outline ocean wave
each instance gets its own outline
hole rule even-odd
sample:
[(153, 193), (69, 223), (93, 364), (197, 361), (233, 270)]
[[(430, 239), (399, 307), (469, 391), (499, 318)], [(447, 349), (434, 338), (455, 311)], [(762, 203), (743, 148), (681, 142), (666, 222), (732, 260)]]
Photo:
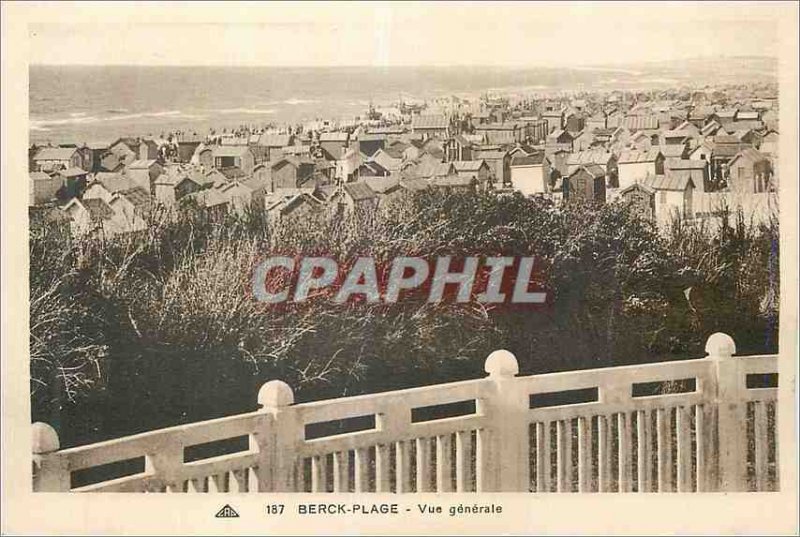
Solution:
[(221, 109), (213, 110), (213, 112), (224, 114), (239, 114), (258, 115), (265, 114), (263, 115), (273, 114), (277, 111), (273, 109), (260, 109), (238, 108), (233, 108), (231, 109)]
[(69, 118), (39, 119), (33, 119), (29, 121), (31, 130), (40, 130), (44, 127), (68, 125), (90, 124), (94, 123), (123, 121), (147, 118), (158, 118), (165, 117), (169, 118), (196, 119), (205, 117), (189, 114), (185, 114), (178, 110), (171, 110), (167, 111), (147, 112), (133, 114), (117, 115), (104, 117), (92, 116), (88, 116), (83, 113), (71, 113)]
[(283, 100), (284, 104), (291, 105), (312, 104), (321, 102), (319, 100), (307, 99), (301, 99), (293, 98), (284, 101)]

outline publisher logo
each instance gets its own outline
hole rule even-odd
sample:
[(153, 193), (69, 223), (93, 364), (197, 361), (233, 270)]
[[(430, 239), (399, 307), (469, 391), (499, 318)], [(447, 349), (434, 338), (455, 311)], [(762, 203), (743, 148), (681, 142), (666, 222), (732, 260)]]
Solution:
[(216, 518), (237, 518), (240, 516), (236, 510), (232, 508), (229, 504), (224, 505), (215, 515)]

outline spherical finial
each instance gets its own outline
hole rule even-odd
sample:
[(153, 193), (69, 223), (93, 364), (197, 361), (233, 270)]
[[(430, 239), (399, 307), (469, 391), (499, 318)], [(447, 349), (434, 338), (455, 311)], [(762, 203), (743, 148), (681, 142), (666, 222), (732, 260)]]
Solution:
[(53, 452), (58, 450), (60, 446), (57, 432), (48, 424), (41, 422), (37, 422), (32, 425), (32, 452), (36, 454), (43, 454)]
[(708, 339), (705, 348), (706, 353), (710, 356), (721, 357), (732, 357), (736, 352), (736, 348), (734, 340), (728, 335), (724, 333), (718, 332), (711, 335)]
[(515, 376), (519, 373), (519, 369), (517, 360), (513, 354), (506, 350), (498, 350), (491, 353), (486, 359), (484, 368), (490, 377), (498, 377), (502, 378)]
[(266, 408), (278, 408), (288, 406), (294, 403), (294, 398), (292, 388), (286, 383), (279, 380), (273, 380), (264, 384), (259, 391), (258, 396), (258, 401), (261, 407)]

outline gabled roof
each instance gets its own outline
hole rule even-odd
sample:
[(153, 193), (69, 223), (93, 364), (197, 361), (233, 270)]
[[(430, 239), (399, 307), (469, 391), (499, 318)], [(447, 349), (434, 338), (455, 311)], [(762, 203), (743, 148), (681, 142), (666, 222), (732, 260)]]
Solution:
[(343, 188), (348, 195), (355, 201), (361, 201), (375, 198), (376, 194), (365, 181), (358, 181), (357, 182), (347, 183), (343, 184)]
[(531, 155), (521, 156), (516, 156), (512, 158), (510, 166), (512, 167), (535, 166), (539, 166), (543, 164), (545, 160), (545, 154), (542, 152), (536, 152)]
[(359, 168), (366, 168), (377, 175), (383, 175), (388, 174), (390, 170), (386, 168), (381, 164), (378, 161), (369, 161), (363, 162)]
[(464, 134), (466, 135), (462, 135), (467, 141), (473, 144), (479, 144), (483, 143), (484, 139), (484, 135), (480, 134)]
[(293, 155), (301, 157), (304, 157), (309, 155), (311, 151), (311, 147), (307, 145), (290, 145), (279, 148), (281, 152), (286, 155)]
[(291, 141), (291, 135), (285, 134), (272, 134), (262, 133), (258, 140), (257, 145), (264, 147), (282, 147), (290, 145)]
[(241, 157), (251, 150), (245, 145), (220, 145), (218, 146), (213, 146), (213, 153), (214, 157)]
[(723, 109), (717, 110), (714, 114), (721, 119), (726, 118), (733, 118), (737, 115), (738, 109), (732, 108), (730, 109)]
[(684, 139), (690, 137), (690, 134), (684, 130), (674, 129), (663, 132), (663, 138), (677, 138)]
[(121, 144), (125, 146), (129, 149), (134, 152), (138, 152), (139, 146), (139, 142), (136, 138), (128, 137), (121, 137), (111, 144), (110, 149), (118, 146)]
[(128, 169), (148, 169), (158, 162), (154, 159), (149, 160), (135, 160), (129, 163), (127, 166)]
[(405, 133), (405, 128), (401, 125), (387, 125), (389, 126), (371, 127), (367, 131), (372, 134), (397, 135)]
[(648, 151), (630, 150), (622, 151), (618, 160), (619, 164), (649, 162), (654, 162), (661, 153), (658, 148), (652, 148)]
[(360, 134), (357, 138), (358, 142), (372, 142), (387, 141), (387, 135), (380, 133), (365, 133)]
[(653, 116), (627, 116), (622, 120), (622, 125), (629, 130), (654, 130), (659, 128), (659, 122), (657, 117)]
[(698, 160), (674, 158), (666, 158), (665, 163), (665, 168), (672, 170), (694, 169), (705, 170), (707, 164), (707, 160)]
[(324, 132), (320, 133), (319, 138), (319, 142), (347, 142), (350, 135), (346, 132), (337, 131), (335, 132)]
[(715, 145), (728, 144), (739, 144), (740, 140), (736, 136), (732, 135), (718, 135), (713, 137), (713, 141)]
[(211, 188), (189, 194), (183, 197), (180, 201), (189, 200), (195, 200), (197, 204), (206, 207), (213, 207), (228, 204), (228, 200), (218, 189)]
[(759, 112), (755, 111), (739, 111), (737, 118), (737, 122), (745, 120), (759, 120)]
[(70, 160), (77, 150), (76, 148), (48, 147), (44, 147), (36, 153), (33, 159), (34, 161), (43, 160)]
[(707, 124), (700, 130), (701, 134), (708, 136), (713, 134), (722, 127), (717, 121), (712, 121)]
[(375, 192), (381, 194), (388, 193), (400, 187), (400, 182), (397, 177), (389, 176), (387, 177), (366, 177), (363, 181)]
[(758, 162), (764, 161), (768, 161), (769, 159), (766, 155), (755, 149), (751, 147), (746, 147), (741, 150), (728, 162), (731, 167), (735, 161), (741, 158), (752, 160)]
[(415, 115), (412, 120), (412, 128), (417, 129), (446, 129), (449, 125), (449, 121), (447, 117), (443, 115)]
[(675, 127), (676, 128), (671, 131), (675, 132), (684, 131), (697, 132), (698, 130), (695, 125), (688, 121), (684, 120), (681, 124)]
[(508, 153), (504, 151), (498, 150), (479, 150), (474, 153), (475, 159), (494, 160), (501, 160), (505, 158)]
[(428, 189), (431, 185), (423, 179), (419, 178), (404, 178), (400, 180), (400, 185), (401, 187), (411, 191), (420, 191)]
[(566, 134), (570, 139), (574, 139), (574, 137), (567, 131), (563, 129), (557, 129), (547, 136), (548, 139), (556, 140), (562, 136)]
[(685, 145), (681, 144), (669, 144), (667, 145), (660, 146), (660, 150), (663, 155), (667, 158), (681, 158), (686, 151)]
[(724, 124), (726, 129), (736, 130), (762, 130), (764, 127), (764, 123), (759, 120), (745, 120), (743, 121), (737, 121)]
[(653, 195), (656, 191), (644, 184), (636, 182), (630, 185), (619, 192), (620, 195), (623, 195), (633, 190), (641, 190), (645, 192), (650, 195)]
[[(114, 212), (105, 201), (99, 198), (93, 198), (91, 199), (84, 199), (78, 202), (86, 209), (93, 220), (99, 220), (112, 218), (114, 216)], [(76, 202), (77, 198), (75, 198)]]
[(587, 165), (582, 165), (576, 168), (569, 176), (570, 177), (582, 171), (587, 173), (594, 178), (597, 178), (605, 176), (605, 172), (603, 168), (596, 164), (589, 164)]
[(37, 172), (32, 172), (28, 175), (32, 181), (43, 181), (47, 180), (47, 181), (51, 180), (51, 176), (45, 173), (40, 171), (35, 171)]
[(439, 187), (469, 187), (474, 185), (478, 180), (473, 177), (469, 177), (454, 175), (449, 175), (445, 176), (431, 178), (431, 185)]
[(81, 168), (75, 167), (71, 167), (64, 170), (61, 170), (57, 172), (60, 175), (67, 178), (78, 177), (83, 175), (87, 175), (87, 172)]
[(458, 161), (453, 161), (452, 163), (457, 172), (466, 172), (473, 171), (477, 172), (481, 167), (485, 165), (485, 161), (481, 159), (482, 160)]
[(428, 178), (436, 176), (440, 176), (447, 175), (451, 173), (455, 173), (455, 169), (452, 162), (445, 163), (432, 161), (434, 160), (425, 159), (416, 167), (415, 172), (416, 176), (421, 177)]
[(110, 144), (107, 142), (95, 141), (84, 143), (84, 147), (94, 150), (103, 150), (108, 149)]
[(266, 190), (269, 185), (269, 181), (265, 179), (253, 177), (243, 181), (242, 180), (242, 184), (254, 191)]
[(303, 203), (308, 204), (314, 208), (316, 208), (320, 205), (320, 201), (315, 198), (311, 193), (301, 192), (288, 199), (283, 200), (283, 206), (279, 210), (281, 214), (284, 214), (291, 209)]
[(570, 154), (567, 164), (571, 166), (589, 164), (596, 164), (604, 166), (608, 165), (609, 161), (614, 157), (613, 153), (607, 151), (594, 149)]
[(127, 190), (117, 192), (117, 195), (125, 198), (137, 209), (143, 208), (147, 206), (151, 203), (151, 196), (141, 187), (137, 186)]
[(231, 181), (247, 177), (247, 175), (244, 171), (237, 167), (223, 167), (218, 169), (219, 173), (220, 173), (229, 181)]
[(293, 167), (298, 168), (302, 165), (313, 165), (314, 162), (292, 155), (285, 155), (280, 158), (271, 164), (271, 169), (276, 169), (286, 164), (292, 165)]
[(93, 182), (97, 182), (101, 184), (110, 192), (114, 193), (131, 189), (138, 185), (130, 178), (124, 175), (112, 172), (99, 172), (94, 175)]
[(691, 170), (679, 170), (668, 174), (649, 176), (643, 182), (645, 185), (655, 190), (684, 191), (688, 186), (695, 187), (694, 183), (691, 178)]

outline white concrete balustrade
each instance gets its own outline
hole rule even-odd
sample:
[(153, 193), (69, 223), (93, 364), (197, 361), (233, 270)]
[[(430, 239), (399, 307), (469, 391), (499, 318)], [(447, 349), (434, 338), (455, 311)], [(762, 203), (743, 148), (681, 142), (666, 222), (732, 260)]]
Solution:
[[(758, 380), (777, 373), (777, 355), (735, 357), (735, 344), (729, 336), (717, 332), (708, 339), (705, 358), (700, 359), (519, 377), (517, 359), (504, 350), (494, 352), (485, 361), (486, 378), (375, 394), (296, 404), (291, 388), (282, 381), (267, 382), (258, 393), (259, 411), (187, 425), (61, 450), (55, 430), (43, 423), (33, 424), (33, 487), (35, 491), (220, 492), (449, 492), (498, 491), (529, 492), (680, 492), (778, 490), (778, 451), (775, 431), (777, 387), (758, 387)], [(247, 436), (249, 444), (243, 451), (186, 462), (184, 450), (194, 445)], [(102, 465), (137, 460), (143, 471), (109, 479)], [(93, 469), (102, 480), (89, 485), (73, 486), (74, 473)], [(360, 419), (360, 430), (343, 429), (344, 420)], [(673, 390), (652, 390), (672, 380)], [(328, 421), (329, 434), (318, 427)]]

